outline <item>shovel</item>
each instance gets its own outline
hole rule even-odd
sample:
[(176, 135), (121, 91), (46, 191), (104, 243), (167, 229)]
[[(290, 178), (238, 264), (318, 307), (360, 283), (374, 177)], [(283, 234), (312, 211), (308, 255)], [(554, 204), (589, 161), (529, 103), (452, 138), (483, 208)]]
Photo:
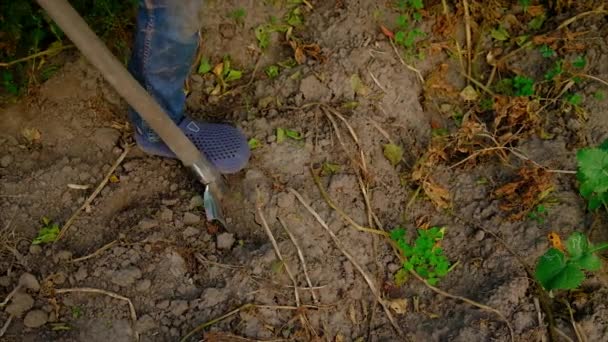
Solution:
[(88, 26), (82, 18), (66, 0), (36, 0), (88, 60), (99, 70), (107, 81), (126, 101), (131, 107), (135, 109), (176, 155), (186, 167), (188, 167), (205, 186), (203, 199), (207, 220), (214, 221), (226, 226), (221, 208), (221, 203), (226, 187), (221, 175), (207, 159), (183, 133), (164, 111), (161, 107), (131, 75), (121, 63)]

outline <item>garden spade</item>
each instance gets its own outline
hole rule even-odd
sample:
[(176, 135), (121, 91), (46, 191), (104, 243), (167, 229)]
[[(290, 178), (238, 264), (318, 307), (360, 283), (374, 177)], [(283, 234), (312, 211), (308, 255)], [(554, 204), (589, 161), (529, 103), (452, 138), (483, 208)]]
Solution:
[(203, 201), (208, 221), (215, 221), (225, 226), (221, 203), (226, 187), (221, 174), (184, 134), (165, 112), (162, 108), (132, 76), (120, 62), (88, 26), (81, 16), (74, 10), (67, 0), (36, 0), (39, 4), (48, 14), (82, 53), (102, 74), (107, 81), (126, 101), (131, 107), (135, 109), (176, 155), (186, 167), (190, 168), (205, 187)]

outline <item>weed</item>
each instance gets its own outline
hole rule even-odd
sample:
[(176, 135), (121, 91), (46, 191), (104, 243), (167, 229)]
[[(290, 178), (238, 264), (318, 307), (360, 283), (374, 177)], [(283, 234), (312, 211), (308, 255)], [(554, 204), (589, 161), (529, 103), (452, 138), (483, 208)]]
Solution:
[(530, 96), (534, 95), (534, 80), (530, 78), (523, 76), (518, 75), (513, 78), (513, 87), (515, 96)]
[(584, 270), (589, 271), (598, 271), (601, 267), (601, 260), (595, 253), (608, 248), (608, 243), (601, 244), (595, 247), (589, 243), (587, 238), (583, 233), (575, 232), (566, 241), (565, 252), (555, 247), (549, 249), (544, 255), (540, 257), (536, 266), (535, 277), (544, 288), (549, 291), (560, 289), (575, 289), (579, 287), (585, 278)]
[(584, 68), (586, 65), (587, 64), (586, 59), (584, 56), (577, 56), (572, 63), (573, 67), (581, 69)]
[(202, 57), (197, 72), (202, 75), (207, 73), (210, 72), (213, 68), (210, 63), (209, 59), (206, 57)]
[(32, 242), (33, 245), (43, 244), (50, 243), (54, 242), (57, 238), (60, 232), (59, 224), (51, 221), (48, 217), (44, 217), (41, 219), (43, 226), (39, 231), (37, 236)]
[(490, 33), (491, 37), (498, 41), (505, 41), (509, 39), (510, 35), (508, 31), (503, 27), (502, 26), (498, 26), (497, 28), (491, 30)]
[(238, 25), (243, 25), (244, 23), (244, 21), (247, 15), (246, 10), (243, 8), (237, 8), (229, 13), (229, 17), (235, 21)]
[(440, 247), (440, 243), (444, 236), (445, 228), (433, 227), (427, 230), (418, 229), (418, 236), (412, 245), (405, 240), (405, 230), (401, 228), (393, 229), (390, 234), (391, 239), (396, 243), (399, 250), (406, 259), (403, 264), (403, 268), (407, 271), (414, 271), (427, 280), (429, 284), (436, 285), (440, 278), (444, 277), (449, 271), (449, 262), (443, 253), (443, 249)]
[(556, 50), (554, 50), (546, 44), (544, 44), (540, 46), (539, 50), (542, 56), (542, 57), (547, 58), (555, 57), (557, 55), (555, 51)]
[(72, 316), (73, 319), (77, 319), (83, 316), (83, 311), (81, 307), (79, 306), (75, 306), (71, 308), (71, 312)]
[(338, 164), (330, 163), (329, 162), (325, 162), (322, 166), (321, 171), (321, 175), (326, 176), (336, 174), (340, 172), (341, 168), (342, 167)]
[(402, 160), (404, 152), (402, 148), (400, 146), (393, 144), (386, 144), (383, 148), (383, 153), (386, 159), (390, 162), (392, 166), (396, 166)]
[(287, 139), (285, 138), (288, 138), (294, 140), (301, 140), (304, 138), (302, 134), (296, 130), (280, 128), (277, 128), (276, 135), (276, 139), (277, 143), (281, 143)]
[(272, 79), (278, 77), (280, 72), (279, 66), (275, 65), (271, 65), (266, 68), (265, 72), (268, 77)]
[(600, 101), (604, 100), (606, 98), (606, 94), (604, 92), (600, 91), (596, 91), (593, 95), (594, 99)]
[(568, 103), (574, 106), (579, 106), (581, 105), (583, 100), (583, 96), (577, 93), (569, 93), (565, 95), (565, 98)]
[(557, 77), (562, 75), (564, 71), (563, 68), (563, 60), (561, 59), (557, 61), (556, 61), (551, 69), (549, 69), (545, 75), (545, 79), (549, 81), (554, 81)]
[(588, 202), (588, 206), (589, 210), (594, 210), (602, 206), (606, 207), (608, 204), (608, 139), (598, 147), (582, 149), (578, 151), (576, 157), (578, 164), (577, 176), (579, 183), (579, 192)]
[(546, 16), (544, 15), (539, 15), (530, 20), (528, 24), (529, 29), (534, 30), (532, 31), (537, 31), (541, 29), (546, 20)]
[(539, 224), (543, 224), (545, 221), (547, 214), (547, 209), (544, 205), (540, 204), (533, 209), (533, 210), (528, 213), (528, 218), (532, 220), (537, 222)]
[(249, 148), (252, 150), (254, 150), (261, 147), (262, 145), (263, 144), (259, 140), (255, 138), (251, 138), (248, 142)]
[[(242, 78), (243, 72), (240, 70), (232, 68), (231, 61), (229, 56), (225, 56), (222, 62), (215, 65), (211, 70), (214, 75), (215, 75), (217, 83), (211, 92), (211, 95), (219, 95), (227, 91), (230, 84), (231, 83), (238, 80)], [(202, 74), (208, 73), (211, 65), (207, 59), (203, 58), (199, 67), (198, 72)]]
[(412, 17), (414, 21), (418, 22), (422, 19), (422, 15), (420, 11), (425, 8), (422, 0), (399, 0), (397, 4), (400, 14), (397, 18), (397, 29), (394, 35), (394, 40), (396, 44), (408, 49), (413, 47), (417, 39), (425, 36), (426, 34), (418, 28), (414, 27), (411, 27), (409, 18)]

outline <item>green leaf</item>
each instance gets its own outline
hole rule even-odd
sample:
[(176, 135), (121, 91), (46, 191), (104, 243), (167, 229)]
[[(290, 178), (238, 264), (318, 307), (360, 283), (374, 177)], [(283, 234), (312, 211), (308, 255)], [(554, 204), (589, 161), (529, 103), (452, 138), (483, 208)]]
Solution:
[(295, 140), (301, 140), (304, 138), (302, 134), (296, 130), (286, 129), (285, 131), (285, 135), (289, 138)]
[(204, 56), (201, 60), (198, 70), (198, 73), (202, 75), (203, 74), (205, 74), (211, 71), (213, 67), (212, 66), (210, 63), (209, 59), (205, 57)]
[(581, 194), (587, 198), (591, 190), (596, 193), (605, 193), (608, 189), (608, 151), (596, 148), (589, 148), (585, 149), (582, 149), (577, 152), (578, 170), (577, 175), (582, 184), (580, 188)]
[(577, 56), (573, 62), (572, 63), (573, 66), (580, 69), (584, 68), (586, 65), (586, 60), (584, 56)]
[(406, 33), (403, 31), (397, 31), (395, 34), (395, 38), (394, 38), (396, 43), (400, 45), (404, 45), (406, 38)]
[(242, 71), (237, 70), (233, 69), (230, 69), (227, 74), (224, 81), (229, 82), (241, 79), (242, 75)]
[(498, 28), (494, 29), (492, 29), (490, 33), (491, 37), (498, 41), (504, 41), (508, 40), (510, 36), (508, 32), (504, 27), (500, 26)]
[(37, 236), (32, 242), (33, 245), (36, 245), (50, 243), (55, 242), (60, 232), (59, 226), (56, 223), (49, 226), (44, 227), (39, 231)]
[(386, 144), (383, 148), (383, 152), (386, 159), (390, 162), (392, 166), (396, 166), (402, 159), (404, 154), (403, 149), (399, 146), (392, 144)]
[(583, 254), (587, 253), (589, 247), (587, 237), (583, 234), (579, 232), (573, 232), (569, 237), (566, 242), (566, 248), (571, 258), (580, 258)]
[(276, 141), (278, 144), (282, 143), (285, 139), (286, 138), (285, 129), (281, 128), (277, 128), (276, 133)]
[(398, 270), (394, 276), (395, 285), (399, 287), (404, 286), (407, 281), (409, 278), (409, 274), (405, 268), (402, 268)]
[(534, 18), (528, 23), (528, 27), (532, 30), (540, 30), (542, 27), (546, 19), (546, 17), (545, 15), (541, 15)]
[(590, 271), (596, 271), (600, 270), (601, 266), (601, 259), (597, 256), (592, 253), (590, 253), (573, 262), (581, 268)]
[(397, 241), (403, 238), (404, 237), (406, 232), (405, 231), (403, 228), (395, 228), (397, 229), (393, 229), (390, 233), (390, 236), (393, 241)]
[(537, 264), (535, 273), (535, 277), (541, 284), (545, 289), (549, 290), (553, 289), (551, 287), (553, 279), (565, 268), (566, 264), (565, 257), (563, 253), (555, 248), (551, 248), (542, 256), (540, 258)]
[(252, 150), (254, 150), (261, 147), (262, 145), (262, 144), (259, 140), (255, 138), (251, 138), (248, 142), (249, 148)]
[(323, 175), (331, 175), (339, 173), (341, 169), (341, 167), (339, 164), (335, 164), (326, 162), (324, 164), (323, 162), (321, 173)]
[(577, 93), (572, 93), (574, 94), (566, 94), (566, 101), (572, 105), (577, 106), (581, 104), (583, 100), (583, 96)]
[(409, 25), (408, 17), (402, 14), (397, 17), (397, 23), (398, 27), (403, 29), (407, 29)]
[(272, 78), (276, 78), (279, 75), (280, 71), (279, 67), (276, 65), (271, 65), (266, 68), (265, 72), (268, 77), (272, 79)]
[(549, 47), (546, 43), (539, 48), (540, 54), (541, 52), (542, 57), (546, 58), (550, 58), (556, 56), (556, 52), (550, 47)]

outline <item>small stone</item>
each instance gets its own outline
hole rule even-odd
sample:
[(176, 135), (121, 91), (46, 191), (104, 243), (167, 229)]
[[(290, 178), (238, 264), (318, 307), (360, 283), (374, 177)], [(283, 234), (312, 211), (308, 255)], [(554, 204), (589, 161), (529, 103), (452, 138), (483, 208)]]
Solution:
[(235, 241), (234, 235), (230, 233), (223, 233), (217, 236), (217, 248), (220, 249), (230, 249), (234, 243)]
[(68, 261), (72, 259), (72, 252), (66, 250), (62, 250), (62, 251), (57, 252), (53, 257), (54, 262), (56, 263), (60, 261)]
[(31, 328), (37, 328), (42, 326), (47, 323), (48, 319), (48, 314), (45, 312), (41, 310), (33, 310), (29, 312), (28, 312), (25, 317), (23, 322), (26, 327)]
[(177, 316), (181, 316), (184, 312), (188, 310), (188, 302), (184, 300), (175, 300), (171, 302), (170, 309), (173, 315)]
[(20, 285), (24, 288), (31, 290), (35, 292), (39, 291), (40, 289), (40, 285), (38, 281), (34, 275), (30, 273), (23, 273), (20, 277), (18, 283)]
[(167, 208), (163, 208), (160, 215), (160, 219), (165, 222), (169, 222), (173, 220), (173, 211)]
[(203, 198), (199, 195), (195, 195), (190, 199), (189, 208), (190, 210), (194, 209), (198, 207), (202, 207), (204, 204)]
[(151, 330), (155, 328), (157, 325), (156, 321), (149, 315), (144, 315), (138, 319), (136, 323), (135, 328), (138, 333), (142, 334)]
[(483, 240), (485, 236), (485, 232), (482, 230), (478, 230), (475, 234), (475, 239), (479, 241)]
[(172, 206), (176, 205), (179, 201), (179, 199), (175, 198), (177, 199), (165, 199), (161, 200), (161, 204), (165, 205), (166, 206)]
[(88, 181), (90, 179), (91, 175), (87, 172), (81, 172), (79, 175), (79, 180), (83, 182)]
[(277, 202), (277, 206), (281, 208), (288, 208), (292, 207), (295, 203), (295, 198), (293, 194), (289, 193), (281, 193), (278, 195)]
[(182, 234), (183, 234), (184, 238), (188, 238), (194, 236), (196, 236), (200, 234), (200, 230), (196, 228), (192, 227), (187, 227)]
[(146, 230), (157, 227), (159, 224), (157, 221), (149, 218), (143, 218), (139, 223), (139, 227), (142, 229)]
[(19, 317), (24, 313), (32, 308), (34, 303), (34, 299), (28, 294), (23, 292), (18, 292), (12, 297), (11, 302), (6, 308), (5, 311), (10, 314), (14, 316)]
[(83, 266), (81, 266), (74, 275), (74, 277), (76, 280), (77, 281), (81, 281), (87, 278), (88, 274), (86, 268)]
[(179, 187), (178, 184), (174, 183), (170, 185), (170, 191), (174, 192), (178, 190)]
[(201, 219), (198, 215), (188, 212), (187, 211), (184, 215), (183, 219), (183, 223), (187, 225), (193, 225), (199, 223)]
[(39, 245), (30, 245), (29, 249), (29, 253), (33, 255), (37, 255), (41, 253), (42, 251), (42, 247)]
[(142, 278), (142, 273), (140, 269), (135, 267), (131, 267), (113, 272), (110, 281), (115, 284), (124, 287), (132, 285), (136, 280)]
[(10, 155), (4, 155), (0, 160), (0, 167), (5, 168), (9, 166), (13, 161), (13, 157)]
[(140, 281), (139, 281), (136, 286), (136, 290), (140, 292), (144, 292), (151, 288), (151, 282), (149, 279), (145, 279)]
[(11, 280), (10, 277), (6, 276), (1, 276), (0, 279), (0, 286), (7, 287), (11, 284)]
[(59, 273), (52, 274), (49, 278), (49, 280), (53, 283), (57, 285), (61, 285), (65, 283), (66, 277), (65, 273), (63, 272), (57, 272)]
[(156, 304), (156, 308), (163, 310), (168, 308), (170, 304), (169, 300), (163, 300), (157, 303)]
[(100, 128), (95, 131), (92, 137), (94, 142), (101, 150), (106, 151), (111, 151), (116, 145), (121, 135), (120, 131), (110, 128)]

